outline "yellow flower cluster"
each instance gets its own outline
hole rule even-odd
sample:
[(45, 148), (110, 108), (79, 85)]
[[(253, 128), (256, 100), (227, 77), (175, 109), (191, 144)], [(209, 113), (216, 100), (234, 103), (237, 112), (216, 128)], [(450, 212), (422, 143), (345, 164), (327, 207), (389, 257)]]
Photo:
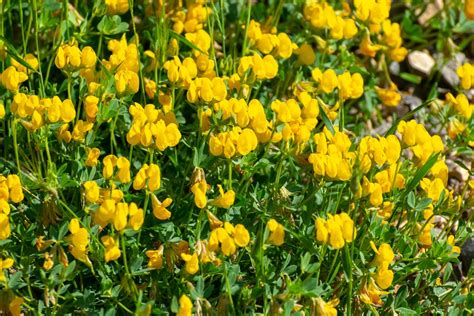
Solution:
[[(186, 6), (187, 10), (186, 13), (182, 7), (181, 10), (176, 10), (176, 13), (170, 18), (173, 22), (173, 29), (175, 32), (180, 34), (184, 32), (187, 33), (193, 33), (203, 29), (205, 23), (212, 12), (211, 8), (205, 5), (207, 1), (197, 0), (190, 3)], [(161, 5), (158, 5), (156, 11), (158, 16), (161, 12)]]
[(392, 82), (389, 86), (388, 88), (375, 87), (376, 92), (379, 98), (385, 106), (396, 107), (400, 103), (401, 97), (401, 96), (396, 85)]
[(394, 254), (392, 249), (390, 245), (386, 243), (382, 243), (378, 249), (375, 244), (372, 240), (370, 244), (376, 255), (374, 259), (374, 263), (377, 267), (377, 271), (375, 275), (375, 280), (378, 286), (382, 289), (387, 289), (392, 283), (394, 275), (393, 271), (389, 269), (389, 265), (391, 264), (394, 259)]
[(402, 142), (410, 148), (414, 155), (418, 160), (420, 165), (424, 164), (432, 154), (434, 154), (444, 151), (444, 146), (443, 141), (439, 135), (435, 135), (431, 136), (426, 130), (423, 124), (419, 124), (414, 119), (408, 122), (402, 121), (398, 124), (397, 130), (402, 137)]
[(350, 16), (350, 8), (345, 2), (342, 11), (335, 11), (332, 6), (325, 2), (320, 3), (315, 1), (307, 1), (304, 7), (303, 14), (306, 20), (308, 20), (314, 28), (321, 29), (328, 29), (332, 39), (340, 40), (343, 39), (350, 39), (358, 33), (358, 29), (354, 20)]
[(296, 44), (292, 42), (289, 36), (285, 33), (281, 32), (276, 35), (276, 29), (272, 28), (269, 33), (265, 31), (267, 30), (262, 30), (261, 24), (255, 21), (256, 20), (251, 20), (248, 27), (247, 31), (247, 35), (251, 45), (256, 47), (262, 54), (272, 54), (277, 57), (285, 59), (290, 58), (293, 52), (293, 50), (298, 48)]
[(393, 271), (388, 268), (394, 259), (394, 254), (392, 249), (389, 244), (382, 243), (378, 249), (372, 240), (370, 244), (376, 255), (372, 263), (378, 268), (374, 278), (370, 277), (368, 283), (364, 282), (360, 292), (360, 300), (366, 304), (380, 306), (383, 304), (381, 297), (382, 296), (390, 293), (382, 290), (389, 288), (392, 282), (394, 275)]
[(248, 128), (241, 129), (240, 127), (234, 127), (231, 131), (218, 133), (217, 136), (212, 135), (209, 142), (209, 149), (211, 154), (215, 156), (224, 156), (229, 159), (233, 157), (237, 154), (246, 155), (252, 151), (255, 150), (258, 144), (258, 140), (255, 133), (252, 129)]
[(19, 93), (14, 96), (11, 106), (11, 111), (18, 117), (22, 119), (22, 124), (31, 131), (34, 131), (41, 128), (44, 124), (61, 122), (66, 124), (74, 120), (76, 113), (73, 103), (68, 99), (61, 101), (59, 97), (55, 96), (52, 98), (41, 98), (36, 95), (26, 95), (23, 93)]
[[(209, 186), (204, 178), (198, 180), (192, 185), (191, 190), (194, 196), (194, 201), (196, 206), (201, 209), (207, 207), (207, 199), (206, 194)], [(234, 204), (235, 200), (235, 193), (232, 189), (225, 192), (221, 185), (218, 185), (219, 195), (218, 197), (211, 201), (211, 205), (222, 208), (230, 208)]]
[(191, 82), (189, 88), (187, 92), (187, 100), (191, 103), (202, 102), (209, 103), (213, 101), (219, 102), (225, 99), (227, 95), (227, 90), (226, 85), (223, 79), (218, 77), (211, 78), (212, 80), (206, 77), (197, 78)]
[(352, 219), (351, 219), (347, 213), (343, 212), (335, 215), (328, 214), (328, 219), (326, 220), (322, 218), (317, 217), (315, 221), (316, 235), (316, 240), (323, 244), (329, 244), (332, 248), (337, 249), (341, 249), (346, 243), (350, 243), (355, 239), (357, 232)]
[(313, 138), (316, 145), (316, 153), (311, 153), (309, 156), (308, 161), (312, 164), (314, 173), (317, 176), (327, 177), (331, 179), (346, 181), (350, 179), (352, 175), (352, 168), (355, 161), (355, 152), (350, 152), (349, 150), (352, 144), (347, 134), (343, 132), (337, 131), (333, 134), (326, 128), (324, 128), (323, 132), (315, 134)]
[(363, 78), (359, 73), (355, 73), (351, 74), (350, 72), (346, 71), (339, 75), (332, 69), (327, 69), (323, 72), (318, 68), (314, 68), (311, 73), (314, 81), (318, 83), (319, 87), (323, 92), (327, 94), (333, 92), (337, 87), (339, 91), (339, 95), (342, 100), (351, 99), (349, 98), (356, 99), (361, 97), (364, 91), (364, 82)]
[(90, 69), (95, 67), (97, 61), (97, 57), (95, 52), (93, 48), (89, 46), (84, 47), (81, 51), (77, 45), (77, 43), (73, 43), (69, 44), (62, 44), (58, 49), (55, 59), (55, 64), (58, 69), (62, 69), (68, 72), (79, 70), (81, 68), (86, 68)]
[(271, 79), (277, 75), (278, 71), (278, 63), (272, 55), (266, 55), (262, 58), (259, 54), (255, 54), (251, 56), (245, 56), (240, 59), (238, 69), (238, 75), (241, 80), (247, 82), (252, 83), (256, 80), (260, 80)]
[(237, 251), (237, 247), (246, 247), (250, 240), (250, 236), (248, 231), (242, 224), (238, 224), (235, 226), (228, 222), (224, 222), (223, 227), (217, 227), (212, 230), (209, 237), (207, 248), (209, 251), (216, 252), (220, 249), (224, 256), (229, 256), (233, 255)]
[[(447, 93), (446, 96), (446, 100), (447, 102), (463, 119), (468, 120), (470, 119), (474, 110), (474, 104), (470, 104), (468, 99), (465, 94), (458, 94), (455, 98), (451, 93)], [(455, 138), (451, 135), (450, 136), (451, 138)]]
[(20, 179), (17, 175), (11, 174), (6, 177), (0, 174), (0, 240), (5, 240), (10, 236), (11, 232), (9, 217), (10, 212), (10, 208), (9, 201), (15, 203), (19, 203), (24, 200), (24, 196), (23, 191)]
[(137, 103), (130, 106), (129, 111), (133, 119), (129, 132), (127, 134), (127, 140), (130, 145), (137, 145), (139, 144), (145, 147), (153, 146), (162, 151), (169, 147), (173, 147), (177, 145), (181, 138), (181, 134), (178, 128), (178, 124), (175, 116), (173, 112), (164, 113), (160, 110), (155, 108), (154, 104), (148, 104), (144, 107)]
[[(282, 122), (284, 126), (280, 132), (274, 129), (273, 134), (272, 141), (276, 142), (281, 139), (285, 141), (294, 140), (299, 146), (307, 143), (310, 138), (311, 134), (318, 122), (319, 108), (318, 101), (310, 96), (306, 91), (298, 93), (298, 101), (292, 98), (285, 101), (276, 100), (272, 102), (271, 107), (276, 116), (276, 125)], [(298, 102), (299, 100), (302, 106)]]

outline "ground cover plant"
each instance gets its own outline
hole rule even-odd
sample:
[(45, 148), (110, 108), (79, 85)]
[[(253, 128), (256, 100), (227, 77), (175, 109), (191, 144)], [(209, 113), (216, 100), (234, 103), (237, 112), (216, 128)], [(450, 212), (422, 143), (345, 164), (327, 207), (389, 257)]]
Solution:
[(341, 1), (105, 0), (0, 0), (0, 312), (13, 315), (128, 315), (244, 315), (361, 315), (470, 314), (474, 306), (472, 261), (474, 188), (473, 158), (474, 138), (474, 1), (368, 0)]

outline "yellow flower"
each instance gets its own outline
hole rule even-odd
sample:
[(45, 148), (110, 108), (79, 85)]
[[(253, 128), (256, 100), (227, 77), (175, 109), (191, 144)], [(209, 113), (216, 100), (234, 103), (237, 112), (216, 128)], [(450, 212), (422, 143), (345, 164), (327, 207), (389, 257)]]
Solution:
[(115, 213), (116, 201), (108, 196), (107, 197), (101, 204), (99, 208), (94, 215), (94, 222), (98, 224), (102, 227), (104, 227), (110, 222), (112, 222)]
[(87, 158), (85, 164), (85, 165), (89, 167), (93, 167), (97, 165), (99, 156), (100, 156), (100, 150), (97, 148), (88, 148), (87, 151)]
[(453, 235), (449, 235), (447, 239), (447, 243), (452, 247), (452, 253), (455, 253), (460, 254), (461, 250), (460, 247), (456, 246), (455, 243), (455, 239)]
[(94, 96), (90, 95), (85, 98), (84, 103), (84, 107), (88, 121), (95, 121), (98, 111), (98, 107), (99, 99)]
[(139, 88), (139, 78), (137, 73), (129, 70), (124, 69), (117, 72), (114, 77), (117, 92), (119, 95), (130, 94), (134, 94), (138, 92)]
[(146, 255), (149, 259), (148, 264), (148, 268), (151, 269), (161, 269), (163, 262), (163, 245), (162, 245), (156, 250), (150, 250), (146, 251)]
[(87, 46), (83, 48), (81, 54), (81, 65), (86, 68), (91, 68), (95, 67), (96, 61), (97, 61), (97, 57), (95, 52), (92, 47), (88, 46)]
[(328, 302), (325, 302), (322, 298), (318, 297), (317, 297), (315, 301), (316, 305), (316, 315), (327, 316), (337, 316), (337, 311), (335, 307), (339, 304), (339, 299), (334, 299)]
[(455, 98), (449, 93), (448, 93), (446, 97), (447, 100), (452, 104), (454, 108), (460, 115), (468, 120), (471, 118), (474, 107), (474, 105), (469, 104), (469, 101), (465, 95), (461, 93)]
[(20, 84), (28, 79), (28, 75), (23, 72), (18, 72), (15, 67), (11, 66), (6, 69), (3, 72), (0, 77), (0, 83), (8, 90), (13, 91), (17, 91), (19, 88)]
[(371, 248), (373, 249), (376, 254), (375, 258), (374, 259), (374, 264), (380, 267), (385, 262), (391, 263), (394, 259), (394, 254), (392, 249), (390, 245), (386, 243), (383, 243), (377, 248), (374, 242), (370, 241)]
[(427, 196), (436, 202), (439, 199), (442, 192), (445, 191), (443, 180), (439, 178), (435, 178), (434, 180), (431, 180), (427, 178), (423, 178), (420, 182), (420, 185), (422, 189), (426, 192)]
[(148, 187), (151, 192), (155, 191), (159, 189), (161, 184), (161, 172), (159, 166), (155, 164), (150, 164), (148, 171), (148, 176), (149, 178), (148, 183)]
[(128, 226), (134, 230), (137, 231), (140, 229), (144, 222), (144, 210), (140, 208), (135, 204), (137, 203), (132, 202), (131, 204), (130, 202), (128, 209), (129, 219)]
[(336, 74), (334, 70), (330, 69), (326, 69), (322, 75), (321, 83), (321, 89), (322, 89), (324, 93), (331, 93), (334, 89), (338, 87), (338, 79)]
[(12, 267), (14, 262), (14, 260), (10, 258), (5, 258), (7, 259), (0, 259), (0, 282), (5, 282), (5, 276), (3, 270), (4, 269), (8, 269)]
[(178, 311), (177, 316), (191, 316), (192, 314), (192, 310), (193, 306), (192, 302), (189, 298), (189, 297), (183, 294), (180, 298), (179, 301), (180, 306)]
[(128, 204), (126, 203), (121, 202), (116, 204), (115, 212), (113, 220), (114, 228), (119, 231), (123, 230), (126, 226), (127, 224), (128, 208)]
[(341, 228), (343, 237), (346, 243), (347, 242), (351, 242), (355, 239), (356, 235), (356, 230), (354, 226), (354, 224), (352, 220), (348, 215), (347, 213), (343, 212), (339, 214), (338, 214), (342, 224)]
[(105, 179), (108, 179), (112, 177), (113, 175), (115, 165), (116, 167), (117, 161), (117, 157), (114, 155), (107, 155), (103, 160), (103, 167), (102, 174)]
[(167, 198), (162, 202), (153, 194), (151, 195), (152, 201), (152, 205), (153, 213), (155, 217), (161, 220), (166, 220), (170, 218), (172, 214), (167, 209), (171, 204), (173, 200), (171, 198)]
[(364, 284), (361, 291), (360, 297), (362, 302), (366, 304), (381, 306), (383, 303), (380, 296), (388, 293), (389, 292), (381, 291), (375, 284), (373, 279), (371, 277), (369, 285), (367, 288), (367, 284)]
[(187, 273), (192, 275), (198, 272), (199, 270), (199, 264), (197, 252), (192, 255), (187, 254), (182, 252), (181, 257), (185, 262), (185, 270)]
[(394, 274), (392, 270), (388, 269), (388, 264), (390, 264), (386, 261), (384, 261), (381, 266), (378, 267), (375, 277), (375, 280), (378, 286), (382, 289), (387, 289), (392, 283), (394, 276)]
[(424, 227), (420, 234), (418, 239), (420, 243), (424, 244), (423, 245), (428, 247), (432, 245), (431, 230), (433, 228), (433, 224), (429, 223), (427, 223)]
[(270, 234), (267, 241), (272, 244), (278, 246), (282, 245), (284, 243), (285, 231), (283, 226), (274, 219), (270, 219), (267, 223), (267, 228), (270, 233)]
[(105, 247), (105, 261), (107, 262), (116, 260), (121, 256), (121, 252), (117, 242), (112, 236), (106, 235), (101, 238), (101, 240)]
[(339, 221), (338, 221), (333, 217), (330, 216), (327, 222), (328, 229), (329, 235), (329, 243), (333, 249), (338, 249), (342, 248), (345, 244)]
[(146, 184), (148, 177), (148, 168), (149, 168), (148, 164), (144, 164), (137, 173), (133, 182), (133, 188), (136, 190), (140, 190), (144, 188)]
[(474, 0), (465, 0), (464, 7), (464, 12), (467, 18), (471, 20), (474, 20)]
[(219, 191), (220, 196), (216, 198), (213, 202), (213, 204), (219, 207), (224, 208), (229, 208), (234, 204), (235, 198), (235, 193), (232, 189), (224, 193), (224, 191), (221, 185), (218, 185)]
[(85, 228), (81, 227), (77, 218), (75, 218), (70, 221), (69, 226), (69, 230), (71, 235), (67, 236), (70, 243), (70, 250), (72, 255), (77, 259), (89, 266), (92, 265), (87, 255), (87, 247), (89, 243), (89, 234)]
[(290, 37), (285, 33), (279, 33), (278, 36), (278, 40), (279, 42), (277, 46), (277, 55), (281, 58), (287, 59), (287, 58), (291, 57), (295, 45), (292, 43)]
[(329, 234), (326, 221), (325, 220), (320, 218), (316, 218), (315, 222), (316, 232), (316, 240), (321, 243), (325, 244), (328, 242), (328, 238)]
[(6, 114), (5, 107), (3, 103), (4, 102), (0, 102), (0, 119), (3, 119), (4, 118)]
[(116, 14), (120, 15), (126, 13), (129, 9), (129, 4), (128, 0), (105, 0), (105, 2), (107, 9), (107, 13), (111, 15), (115, 15)]
[[(470, 63), (465, 63), (457, 68), (457, 74), (459, 77), (461, 81), (461, 86), (464, 90), (468, 90), (469, 89), (473, 86), (474, 82), (474, 65), (468, 64)], [(473, 5), (474, 7), (474, 3), (473, 1)], [(466, 3), (468, 2), (467, 0)]]
[(118, 172), (117, 176), (121, 183), (127, 183), (131, 181), (130, 170), (130, 163), (127, 158), (123, 157), (121, 157), (117, 159), (117, 162)]
[(11, 174), (7, 176), (7, 185), (10, 191), (9, 194), (10, 200), (15, 203), (17, 203), (21, 202), (24, 198), (24, 196), (20, 179), (18, 176), (19, 175)]
[(71, 100), (67, 99), (62, 102), (62, 103), (60, 111), (61, 113), (61, 118), (63, 122), (68, 123), (72, 121), (75, 117), (76, 116), (76, 112), (73, 104)]
[(95, 203), (99, 200), (100, 196), (100, 189), (96, 182), (94, 181), (86, 181), (84, 184), (86, 201), (90, 203)]
[(376, 91), (378, 96), (384, 105), (393, 107), (398, 105), (400, 103), (401, 97), (397, 90), (398, 90), (397, 86), (393, 83), (391, 83), (389, 88), (387, 89), (376, 87)]
[(367, 32), (366, 34), (361, 41), (359, 49), (362, 54), (373, 58), (376, 54), (378, 50), (379, 50), (383, 47), (382, 46), (374, 44), (372, 44), (370, 37), (370, 36)]
[(55, 63), (56, 67), (60, 69), (64, 69), (67, 71), (78, 69), (81, 65), (81, 52), (75, 43), (70, 44), (64, 44), (59, 47), (55, 59)]
[(89, 122), (85, 122), (82, 120), (78, 120), (75, 125), (73, 129), (72, 136), (73, 140), (81, 142), (84, 141), (85, 135), (88, 132), (92, 129), (93, 125), (93, 123)]
[(235, 244), (240, 247), (244, 247), (247, 246), (250, 240), (250, 236), (248, 230), (241, 224), (237, 224), (234, 231), (233, 235)]
[(201, 181), (194, 183), (192, 187), (191, 186), (191, 190), (194, 195), (194, 201), (197, 207), (202, 209), (203, 208), (207, 205), (207, 199), (206, 195), (207, 189), (207, 183), (205, 180), (201, 180)]
[(2, 213), (0, 213), (0, 240), (4, 240), (8, 238), (10, 236), (11, 232), (10, 224), (9, 222), (9, 218), (6, 214)]
[(298, 56), (298, 61), (300, 64), (307, 65), (311, 65), (315, 62), (316, 57), (315, 53), (311, 45), (307, 44), (302, 44), (299, 48), (295, 50), (295, 52)]
[(350, 18), (344, 20), (343, 34), (345, 39), (350, 39), (354, 37), (358, 32), (358, 30), (354, 20)]

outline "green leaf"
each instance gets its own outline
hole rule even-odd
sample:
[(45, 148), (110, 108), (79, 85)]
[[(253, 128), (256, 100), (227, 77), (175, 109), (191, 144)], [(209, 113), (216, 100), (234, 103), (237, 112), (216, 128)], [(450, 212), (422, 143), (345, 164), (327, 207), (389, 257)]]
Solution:
[(318, 98), (317, 97), (320, 110), (320, 114), (323, 121), (323, 122), (332, 134), (335, 134), (335, 130), (332, 123), (325, 112), (324, 109), (326, 107), (324, 103), (321, 99)]
[(401, 78), (407, 81), (415, 84), (419, 84), (421, 81), (422, 79), (423, 78), (417, 75), (404, 72), (401, 72), (400, 75)]
[(129, 24), (125, 22), (122, 22), (120, 16), (116, 15), (112, 16), (105, 15), (99, 23), (98, 23), (97, 27), (100, 33), (104, 34), (105, 35), (111, 35), (123, 33), (128, 31), (129, 29)]

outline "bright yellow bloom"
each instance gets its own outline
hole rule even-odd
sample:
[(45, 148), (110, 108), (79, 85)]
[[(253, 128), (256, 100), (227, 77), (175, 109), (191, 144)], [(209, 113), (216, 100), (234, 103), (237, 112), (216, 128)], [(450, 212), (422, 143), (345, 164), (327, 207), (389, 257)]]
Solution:
[(11, 66), (6, 69), (3, 72), (0, 76), (0, 82), (7, 90), (14, 91), (18, 91), (20, 84), (28, 79), (28, 75), (23, 72), (21, 72), (17, 71), (15, 67)]
[(87, 151), (87, 158), (85, 164), (85, 165), (89, 167), (93, 167), (97, 165), (99, 156), (100, 156), (100, 149), (96, 148), (88, 148)]
[(79, 219), (75, 218), (70, 221), (69, 226), (69, 230), (71, 235), (67, 236), (70, 243), (70, 251), (73, 256), (77, 259), (89, 266), (92, 265), (87, 255), (87, 248), (90, 239), (88, 231), (84, 228), (80, 226)]
[(151, 195), (152, 201), (152, 205), (153, 213), (155, 217), (161, 220), (166, 220), (170, 218), (172, 214), (171, 213), (171, 212), (166, 208), (170, 206), (173, 200), (171, 198), (167, 198), (162, 202), (153, 194)]
[(219, 207), (224, 208), (229, 208), (234, 204), (235, 198), (235, 193), (232, 189), (226, 192), (225, 193), (221, 185), (218, 185), (219, 193), (220, 195), (213, 202), (213, 204)]
[(206, 181), (205, 180), (201, 180), (201, 181), (195, 183), (191, 188), (191, 190), (194, 195), (194, 201), (197, 207), (202, 209), (203, 208), (207, 205), (207, 199), (206, 195), (207, 189), (208, 186)]
[(101, 240), (105, 247), (105, 261), (107, 262), (116, 260), (121, 256), (121, 252), (117, 241), (114, 237), (108, 235), (101, 237)]
[(126, 13), (129, 9), (129, 4), (128, 0), (105, 0), (105, 2), (107, 9), (107, 13), (111, 15), (115, 15), (116, 14), (120, 15)]
[(4, 269), (8, 269), (12, 267), (14, 263), (14, 260), (10, 258), (5, 258), (7, 259), (0, 259), (0, 283), (6, 282), (5, 281), (5, 276), (3, 270)]
[(401, 96), (397, 90), (398, 90), (397, 86), (393, 83), (391, 83), (390, 87), (387, 89), (376, 87), (376, 91), (378, 96), (384, 105), (393, 107), (398, 105), (400, 103), (401, 97)]
[(98, 185), (95, 181), (87, 181), (83, 184), (85, 191), (85, 193), (86, 201), (90, 203), (95, 203), (99, 200), (100, 196), (100, 189)]
[(282, 245), (284, 243), (285, 231), (283, 226), (274, 219), (270, 219), (267, 223), (267, 228), (270, 233), (270, 234), (267, 241), (272, 244), (278, 246)]
[(177, 316), (191, 316), (192, 314), (192, 310), (193, 306), (192, 302), (189, 298), (189, 297), (183, 294), (180, 298), (179, 301), (180, 306), (178, 311)]
[(187, 273), (192, 275), (198, 272), (199, 270), (199, 262), (197, 253), (195, 253), (192, 255), (187, 254), (182, 252), (181, 257), (185, 263), (185, 270)]
[(315, 301), (316, 303), (316, 313), (317, 315), (326, 316), (337, 316), (337, 309), (335, 308), (339, 303), (339, 299), (334, 299), (328, 302), (324, 302), (323, 298), (317, 297)]
[(163, 245), (162, 245), (156, 250), (150, 250), (146, 251), (146, 255), (149, 259), (148, 264), (148, 268), (151, 269), (161, 269), (163, 262)]

